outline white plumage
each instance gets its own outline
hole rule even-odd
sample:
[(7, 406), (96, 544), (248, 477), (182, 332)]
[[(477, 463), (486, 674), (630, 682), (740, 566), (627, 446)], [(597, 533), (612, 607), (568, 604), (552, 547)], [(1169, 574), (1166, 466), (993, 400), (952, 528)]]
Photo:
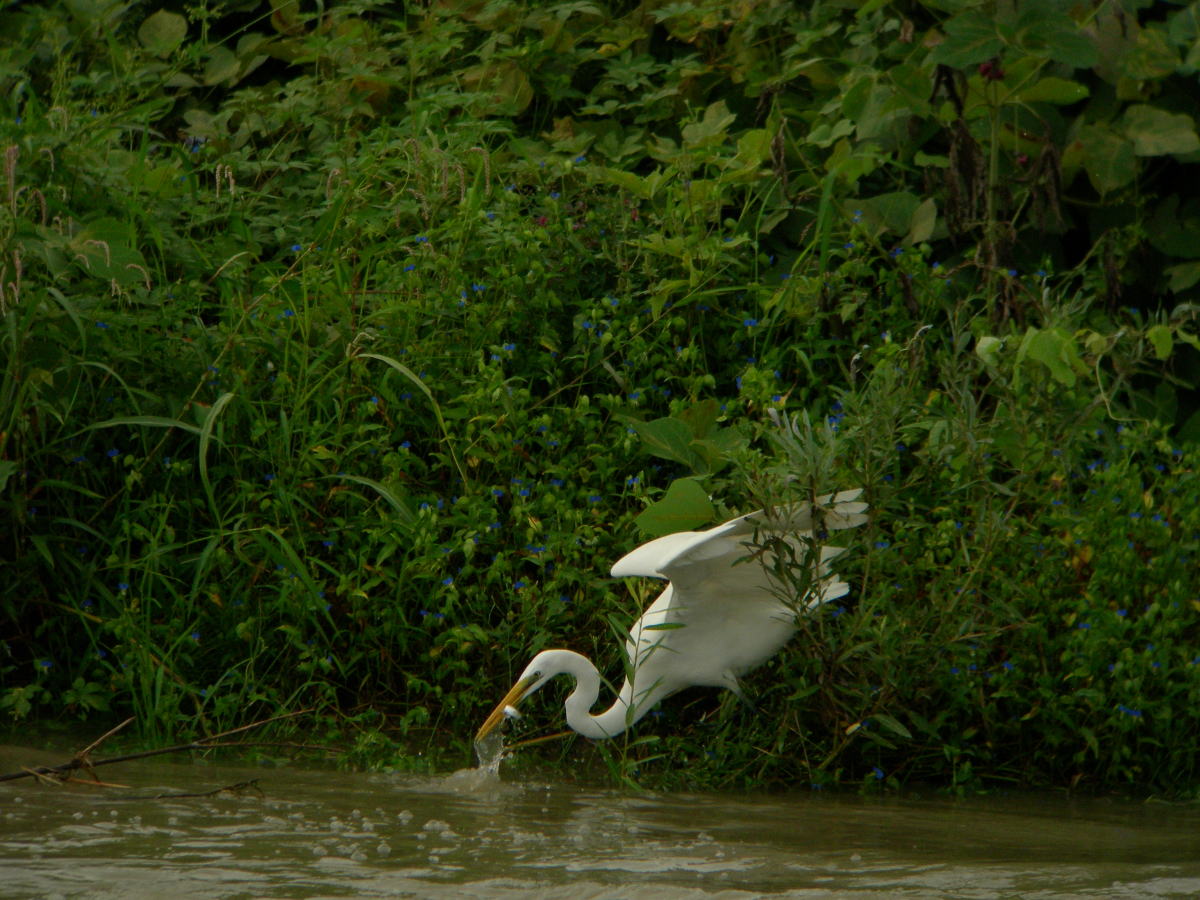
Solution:
[[(815, 505), (805, 503), (741, 516), (705, 531), (673, 533), (646, 543), (619, 560), (612, 568), (613, 576), (646, 576), (667, 579), (670, 583), (633, 626), (626, 644), (627, 676), (611, 708), (594, 716), (590, 711), (599, 694), (601, 677), (593, 664), (580, 654), (560, 649), (539, 652), (476, 735), (479, 740), (505, 720), (505, 712), (560, 673), (573, 676), (578, 684), (564, 703), (568, 726), (594, 740), (611, 737), (626, 730), (662, 699), (688, 686), (724, 687), (740, 693), (737, 678), (775, 655), (797, 631), (796, 615), (845, 594), (850, 587), (830, 572), (830, 562), (845, 549), (820, 544), (826, 532), (856, 527), (867, 521), (867, 504), (859, 500), (861, 488), (817, 498)], [(786, 601), (790, 585), (774, 576), (776, 565), (803, 563), (817, 545), (821, 556), (808, 594), (797, 605)], [(781, 559), (771, 550), (774, 537), (790, 548)]]

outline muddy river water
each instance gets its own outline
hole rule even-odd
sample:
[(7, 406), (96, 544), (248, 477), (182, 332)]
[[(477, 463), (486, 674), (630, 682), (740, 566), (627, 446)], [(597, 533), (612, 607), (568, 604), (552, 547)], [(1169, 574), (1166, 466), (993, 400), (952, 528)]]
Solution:
[[(956, 800), (935, 796), (867, 798), (808, 793), (764, 796), (725, 794), (642, 795), (542, 781), (513, 782), (470, 770), (438, 778), (148, 760), (100, 769), (102, 777), (131, 786), (124, 789), (41, 785), (30, 779), (0, 784), (0, 898), (295, 898), (328, 897), (583, 898), (919, 897), (924, 898), (1200, 897), (1200, 808), (1185, 805), (1022, 795)], [(259, 790), (190, 798), (155, 797), (157, 793), (201, 792), (253, 779)], [(0, 748), (2, 772), (45, 760), (45, 755)]]

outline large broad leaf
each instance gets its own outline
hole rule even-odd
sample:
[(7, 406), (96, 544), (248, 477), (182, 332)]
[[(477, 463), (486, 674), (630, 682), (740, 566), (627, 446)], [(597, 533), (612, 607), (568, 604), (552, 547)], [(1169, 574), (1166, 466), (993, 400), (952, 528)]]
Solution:
[(1152, 347), (1158, 360), (1165, 360), (1170, 357), (1173, 346), (1173, 338), (1171, 328), (1165, 325), (1159, 324), (1153, 326), (1147, 331), (1146, 336)]
[(651, 454), (664, 459), (690, 465), (691, 457), (689, 446), (693, 436), (692, 430), (687, 423), (673, 417), (665, 417), (647, 422), (632, 422), (633, 427)]
[(706, 492), (695, 478), (683, 478), (672, 482), (663, 498), (650, 506), (635, 519), (635, 524), (647, 535), (655, 537), (691, 529), (710, 522), (714, 511)]
[(1043, 364), (1049, 371), (1054, 380), (1068, 387), (1073, 387), (1077, 379), (1077, 375), (1087, 371), (1079, 354), (1073, 335), (1061, 329), (1040, 329), (1028, 328), (1018, 353), (1018, 359), (1027, 356)]
[(1102, 195), (1118, 189), (1132, 182), (1137, 174), (1137, 164), (1133, 143), (1101, 125), (1090, 125), (1081, 129), (1079, 136), (1083, 166), (1093, 186)]
[(187, 35), (187, 20), (180, 14), (161, 9), (146, 18), (138, 31), (138, 40), (148, 51), (160, 56), (166, 56), (182, 44)]
[(1191, 153), (1200, 150), (1200, 139), (1197, 135), (1194, 118), (1185, 114), (1174, 114), (1150, 105), (1140, 104), (1129, 107), (1124, 116), (1124, 126), (1127, 134), (1133, 142), (1134, 152), (1139, 156), (1150, 156)]
[(983, 62), (997, 55), (1003, 47), (1003, 42), (997, 30), (995, 18), (978, 10), (967, 10), (949, 20), (945, 26), (946, 38), (933, 51), (931, 61), (955, 68), (963, 68)]
[(730, 112), (722, 99), (708, 106), (701, 120), (684, 126), (682, 132), (684, 144), (691, 149), (714, 143), (720, 143), (726, 139), (728, 127), (734, 123), (736, 116)]

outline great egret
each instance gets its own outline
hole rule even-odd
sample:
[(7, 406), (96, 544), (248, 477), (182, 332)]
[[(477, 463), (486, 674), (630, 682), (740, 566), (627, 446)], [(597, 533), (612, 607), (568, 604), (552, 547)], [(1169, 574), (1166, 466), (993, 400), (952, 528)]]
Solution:
[[(829, 562), (845, 549), (820, 545), (826, 531), (853, 528), (867, 521), (867, 504), (858, 500), (861, 488), (817, 498), (815, 505), (804, 503), (744, 515), (705, 531), (669, 534), (642, 545), (618, 561), (611, 570), (613, 576), (647, 576), (668, 579), (668, 586), (633, 626), (626, 646), (627, 676), (612, 707), (597, 715), (590, 712), (599, 694), (601, 675), (586, 657), (565, 649), (546, 650), (536, 655), (479, 730), (475, 740), (480, 741), (508, 717), (516, 715), (515, 706), (560, 673), (574, 677), (577, 686), (564, 702), (567, 725), (583, 736), (594, 739), (611, 738), (632, 726), (662, 699), (688, 686), (721, 686), (740, 694), (737, 676), (755, 668), (779, 651), (796, 631), (796, 614), (846, 594), (850, 588), (830, 572)], [(798, 603), (785, 602), (787, 586), (773, 570), (802, 560), (819, 545), (819, 559), (809, 593)]]

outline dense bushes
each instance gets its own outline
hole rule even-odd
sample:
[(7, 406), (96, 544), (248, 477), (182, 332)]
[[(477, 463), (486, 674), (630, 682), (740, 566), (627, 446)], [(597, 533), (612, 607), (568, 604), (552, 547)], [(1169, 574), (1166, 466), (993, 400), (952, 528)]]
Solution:
[(759, 715), (705, 693), (680, 697), (608, 755), (614, 769), (657, 784), (897, 782), (917, 777), (973, 789), (995, 782), (1188, 789), (1195, 777), (1198, 506), (1195, 476), (1195, 192), (1184, 178), (1200, 149), (1190, 97), (1195, 10), (1158, 2), (1132, 16), (1046, 3), (796, 7), (792, 4), (443, 4), (396, 13), (389, 5), (264, 3), (257, 18), (101, 3), (28, 5), (7, 16), (22, 39), (0, 52), (5, 104), (0, 502), (4, 509), (0, 704), (14, 719), (134, 712), (145, 736), (218, 728), (273, 709), (313, 706), (329, 728), (355, 732), (365, 759), (448, 744), (458, 749), (527, 654), (561, 642), (618, 668), (612, 624), (626, 626), (646, 596), (603, 575), (641, 534), (738, 511), (806, 485), (866, 487), (875, 514), (845, 572), (858, 589), (844, 604), (808, 619), (795, 645), (753, 679)]

